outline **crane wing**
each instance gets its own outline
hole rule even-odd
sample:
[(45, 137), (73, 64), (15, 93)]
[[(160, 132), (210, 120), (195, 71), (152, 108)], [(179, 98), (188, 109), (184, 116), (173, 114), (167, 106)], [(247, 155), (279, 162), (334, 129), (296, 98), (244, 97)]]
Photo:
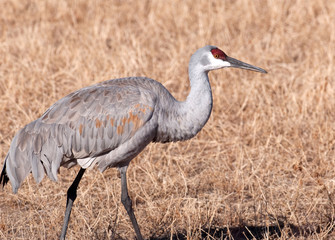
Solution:
[[(8, 173), (14, 181), (13, 189), (17, 189), (22, 181), (31, 170), (37, 182), (41, 181), (45, 171), (51, 179), (57, 180), (57, 172), (60, 166), (70, 167), (78, 163), (83, 167), (89, 166), (93, 159), (107, 154), (131, 139), (140, 131), (149, 131), (145, 126), (152, 118), (157, 98), (156, 94), (150, 88), (133, 81), (117, 81), (113, 80), (78, 90), (59, 100), (52, 106), (38, 119), (32, 122), (19, 131), (13, 140), (8, 157)], [(153, 132), (156, 128), (150, 128), (150, 137), (154, 137)], [(142, 137), (149, 133), (141, 132)]]
[[(58, 145), (64, 145), (67, 158), (81, 158), (98, 156), (110, 151), (129, 139), (151, 119), (155, 105), (155, 95), (150, 91), (126, 84), (126, 86), (105, 86), (97, 85), (77, 91), (62, 99), (51, 107), (40, 119), (43, 124), (47, 124), (52, 128), (61, 130), (57, 133)], [(58, 135), (63, 133), (63, 137)], [(68, 137), (68, 140), (63, 139)], [(68, 144), (65, 147), (64, 143)]]
[(153, 80), (145, 78), (128, 78), (111, 80), (78, 90), (59, 100), (52, 106), (38, 119), (28, 124), (17, 133), (13, 139), (9, 152), (6, 158), (6, 172), (12, 184), (13, 192), (17, 191), (25, 177), (31, 172), (37, 182), (41, 182), (45, 172), (53, 180), (57, 181), (57, 173), (60, 166), (70, 167), (78, 163), (85, 168), (92, 164), (95, 159), (99, 159), (99, 169), (103, 171), (107, 167), (127, 164), (135, 156), (155, 137), (157, 129), (157, 119), (153, 117), (158, 98), (155, 89), (163, 87)]

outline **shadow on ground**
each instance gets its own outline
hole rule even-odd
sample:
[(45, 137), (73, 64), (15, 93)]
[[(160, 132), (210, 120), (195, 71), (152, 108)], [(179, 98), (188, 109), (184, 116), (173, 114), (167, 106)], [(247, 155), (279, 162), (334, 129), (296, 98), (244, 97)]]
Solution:
[[(245, 226), (226, 228), (206, 228), (202, 229), (201, 239), (223, 239), (246, 240), (253, 239), (260, 240), (268, 237), (275, 238), (280, 238), (282, 235), (282, 230), (284, 227), (290, 229), (291, 236), (299, 237), (303, 237), (311, 234), (320, 232), (320, 228), (314, 229), (298, 227), (293, 225), (285, 226), (284, 224), (280, 224), (275, 226)], [(169, 239), (178, 240), (184, 240), (188, 239), (185, 233), (177, 233), (173, 235), (167, 233), (165, 236), (155, 237), (153, 236), (148, 239), (152, 240), (171, 240)]]
[[(281, 235), (280, 227), (276, 226), (264, 227), (249, 227), (246, 226), (242, 227), (233, 227), (228, 229), (226, 228), (218, 228), (202, 229), (201, 238), (204, 239), (241, 239), (264, 239), (264, 236), (268, 235), (269, 236), (276, 236), (280, 237)], [(172, 239), (170, 233), (165, 236), (157, 237), (150, 237), (149, 240), (167, 240), (171, 239), (176, 240), (184, 240), (188, 239), (185, 233), (177, 233), (172, 236)]]

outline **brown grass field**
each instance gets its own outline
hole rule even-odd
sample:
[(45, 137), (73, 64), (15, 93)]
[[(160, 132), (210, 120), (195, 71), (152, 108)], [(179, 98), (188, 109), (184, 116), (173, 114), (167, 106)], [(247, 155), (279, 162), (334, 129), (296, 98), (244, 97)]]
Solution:
[[(178, 100), (184, 100), (189, 92), (187, 69), (189, 58), (196, 49), (208, 44), (216, 45), (233, 57), (268, 70), (268, 75), (236, 69), (222, 69), (210, 73), (214, 102), (212, 115), (203, 130), (191, 141), (166, 144), (151, 144), (136, 158), (132, 161), (128, 170), (128, 184), (136, 215), (144, 237), (148, 239), (334, 239), (335, 209), (335, 1), (312, 0), (280, 1), (269, 0), (179, 1), (104, 1), (82, 0), (39, 1), (1, 0), (0, 5), (0, 122), (1, 165), (15, 133), (26, 124), (39, 117), (51, 104), (74, 90), (108, 79), (129, 76), (146, 76), (162, 82)], [(70, 169), (61, 168), (58, 183), (46, 178), (38, 185), (30, 174), (16, 194), (12, 193), (10, 183), (0, 190), (0, 239), (57, 239), (60, 233), (66, 202), (66, 192), (79, 168), (75, 167)], [(67, 234), (68, 239), (134, 239), (135, 235), (130, 220), (120, 201), (120, 179), (117, 169), (110, 169), (102, 173), (95, 169), (86, 172), (79, 187)]]

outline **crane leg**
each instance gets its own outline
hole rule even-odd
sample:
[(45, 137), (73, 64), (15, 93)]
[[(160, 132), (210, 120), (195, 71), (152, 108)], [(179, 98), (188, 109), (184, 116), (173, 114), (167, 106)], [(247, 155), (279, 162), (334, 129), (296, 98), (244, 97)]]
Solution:
[(72, 207), (73, 203), (75, 200), (77, 196), (77, 189), (80, 181), (86, 169), (81, 168), (72, 184), (69, 188), (67, 192), (67, 198), (66, 209), (64, 219), (64, 221), (61, 233), (60, 239), (63, 240), (65, 239), (65, 237), (68, 225)]
[(126, 166), (119, 168), (121, 175), (121, 201), (125, 208), (129, 216), (135, 231), (137, 238), (137, 240), (143, 240), (137, 221), (132, 208), (132, 202), (128, 194), (127, 182), (126, 175), (127, 167), (129, 166)]

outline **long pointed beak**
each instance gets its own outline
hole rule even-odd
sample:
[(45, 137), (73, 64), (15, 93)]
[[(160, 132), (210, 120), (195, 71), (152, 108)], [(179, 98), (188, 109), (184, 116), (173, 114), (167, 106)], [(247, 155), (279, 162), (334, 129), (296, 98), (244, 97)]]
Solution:
[(261, 68), (248, 64), (233, 58), (228, 56), (227, 55), (225, 60), (231, 64), (230, 68), (231, 67), (245, 69), (259, 72), (263, 73), (267, 73), (267, 71)]

